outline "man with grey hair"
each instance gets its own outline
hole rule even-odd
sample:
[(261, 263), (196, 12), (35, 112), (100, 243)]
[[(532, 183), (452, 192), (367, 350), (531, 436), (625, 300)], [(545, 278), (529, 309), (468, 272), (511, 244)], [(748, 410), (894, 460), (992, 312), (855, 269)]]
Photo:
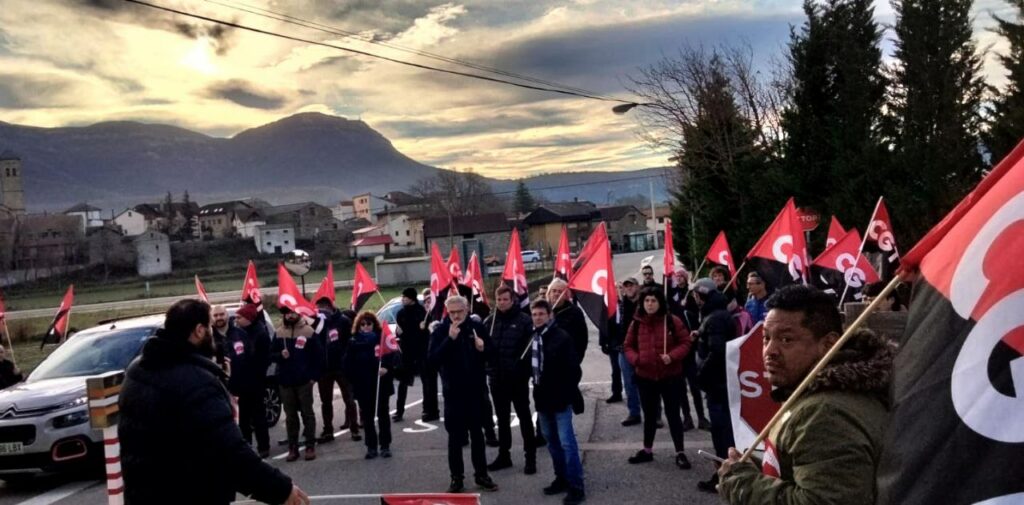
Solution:
[(468, 432), (471, 444), (471, 459), (474, 470), (475, 483), (485, 491), (495, 491), (499, 488), (488, 475), (484, 434), (483, 403), (487, 394), (485, 366), (487, 353), (490, 347), (489, 333), (483, 325), (469, 318), (468, 300), (461, 296), (452, 296), (445, 300), (447, 315), (432, 331), (428, 353), (428, 364), (441, 372), (445, 427), (448, 436), (448, 461), (452, 481), (447, 492), (457, 493), (465, 490), (464, 482), (465, 472), (462, 450)]

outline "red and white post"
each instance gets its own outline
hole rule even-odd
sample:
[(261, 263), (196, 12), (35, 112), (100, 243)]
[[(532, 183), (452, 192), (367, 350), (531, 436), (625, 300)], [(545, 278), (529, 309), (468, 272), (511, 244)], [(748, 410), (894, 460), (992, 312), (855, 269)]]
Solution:
[(106, 465), (108, 505), (124, 505), (124, 486), (123, 482), (120, 452), (120, 445), (117, 432), (117, 425), (103, 429), (104, 445), (104, 454)]
[(117, 424), (119, 416), (118, 405), (118, 399), (124, 377), (124, 372), (112, 372), (93, 378), (87, 379), (87, 393), (89, 404), (90, 421), (92, 428), (103, 430), (103, 443), (106, 468), (108, 505), (124, 505), (124, 486), (121, 462), (120, 445), (117, 430)]

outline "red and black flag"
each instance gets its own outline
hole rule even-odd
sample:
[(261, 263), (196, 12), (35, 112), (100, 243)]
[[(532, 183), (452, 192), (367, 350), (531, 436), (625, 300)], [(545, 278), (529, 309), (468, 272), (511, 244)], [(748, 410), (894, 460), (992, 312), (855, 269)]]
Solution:
[[(329, 300), (332, 306), (336, 306), (335, 302), (336, 298), (335, 282), (332, 262), (328, 262), (326, 275), (320, 284), (312, 299), (314, 304), (323, 299)], [(357, 266), (357, 272), (360, 267), (362, 266)]]
[(845, 235), (846, 231), (836, 217), (832, 215), (829, 227), (825, 248), (828, 249), (836, 243)]
[(572, 275), (573, 267), (568, 239), (567, 228), (563, 223), (557, 253), (555, 260), (554, 277), (566, 280)]
[(249, 260), (246, 274), (241, 292), (241, 303), (248, 303), (255, 304), (258, 310), (263, 310), (261, 293), (255, 265), (253, 261)]
[(350, 307), (354, 312), (359, 312), (368, 300), (378, 291), (378, 287), (374, 280), (362, 266), (360, 262), (357, 261), (355, 270)]
[(802, 283), (806, 281), (807, 260), (806, 245), (803, 229), (798, 217), (794, 200), (790, 198), (782, 210), (765, 233), (748, 254), (746, 258), (751, 267), (760, 274), (770, 288), (775, 289), (792, 283)]
[(811, 267), (812, 283), (827, 292), (834, 295), (837, 300), (845, 294), (845, 301), (858, 301), (862, 299), (861, 290), (868, 284), (880, 281), (878, 274), (865, 257), (858, 253), (858, 249), (861, 243), (861, 238), (856, 229), (851, 229), (842, 236), (833, 246), (828, 248), (812, 262)]
[(888, 279), (894, 275), (900, 264), (900, 257), (895, 238), (891, 219), (884, 201), (884, 197), (880, 197), (877, 203), (865, 234), (862, 251), (866, 253), (880, 253), (882, 258), (881, 269), (883, 276)]
[(194, 277), (195, 286), (197, 291), (198, 298), (203, 301), (209, 303), (208, 295), (205, 288), (201, 282), (197, 274)]
[(71, 311), (74, 299), (73, 284), (71, 284), (64, 295), (53, 320), (44, 336), (40, 346), (41, 349), (48, 342), (61, 343), (67, 338)]
[(308, 317), (315, 317), (317, 313), (315, 306), (306, 299), (285, 267), (283, 263), (279, 263), (278, 270), (278, 293), (277, 306)]
[(618, 294), (616, 288), (612, 262), (611, 248), (606, 233), (596, 237), (592, 236), (590, 242), (596, 238), (599, 242), (591, 249), (592, 253), (585, 260), (575, 271), (568, 285), (577, 303), (583, 310), (599, 330), (603, 339), (609, 328), (609, 319), (614, 318), (617, 313)]
[(728, 268), (731, 277), (735, 277), (736, 270), (730, 248), (724, 231), (720, 231), (705, 257), (706, 261), (714, 265), (721, 265)]
[(591, 233), (573, 264), (573, 270), (579, 269), (584, 262), (591, 256), (599, 245), (608, 242), (607, 230), (605, 222), (601, 221), (594, 229)]
[(513, 229), (510, 235), (510, 242), (506, 256), (506, 260), (501, 281), (513, 289), (520, 301), (520, 306), (524, 307), (529, 305), (529, 288), (522, 256), (519, 234), (517, 229)]
[(431, 266), (430, 289), (432, 301), (432, 306), (430, 312), (434, 320), (440, 320), (445, 313), (444, 308), (444, 302), (447, 297), (448, 289), (451, 285), (452, 281), (448, 267), (445, 261), (443, 260), (436, 242), (431, 245)]
[(982, 180), (980, 184), (902, 259), (901, 275), (916, 280), (906, 328), (893, 367), (892, 408), (878, 471), (879, 504), (1009, 505), (1024, 502), (1024, 366), (1024, 270), (1019, 266), (1024, 253), (1024, 143), (1020, 144)]

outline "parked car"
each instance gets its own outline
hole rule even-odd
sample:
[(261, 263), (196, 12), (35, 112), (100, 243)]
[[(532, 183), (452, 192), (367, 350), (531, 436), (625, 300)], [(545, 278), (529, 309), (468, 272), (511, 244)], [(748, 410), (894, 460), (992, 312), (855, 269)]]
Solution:
[[(102, 432), (90, 428), (86, 392), (86, 379), (113, 371), (124, 370), (140, 352), (145, 342), (163, 325), (164, 316), (159, 314), (108, 321), (73, 335), (38, 365), (24, 382), (0, 391), (0, 479), (10, 480), (28, 473), (85, 470), (103, 467)], [(272, 426), (281, 418), (281, 403), (275, 378), (270, 376), (265, 399), (268, 423)], [(237, 307), (228, 307), (231, 315)]]
[(528, 263), (541, 262), (542, 260), (541, 256), (539, 252), (535, 250), (523, 250), (522, 253), (523, 262)]

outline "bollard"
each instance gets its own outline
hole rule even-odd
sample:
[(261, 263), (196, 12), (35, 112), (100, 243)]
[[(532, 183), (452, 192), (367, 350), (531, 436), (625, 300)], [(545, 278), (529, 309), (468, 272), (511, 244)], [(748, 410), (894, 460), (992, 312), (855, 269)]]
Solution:
[(121, 467), (120, 446), (117, 431), (117, 424), (119, 416), (118, 403), (119, 395), (124, 378), (124, 372), (109, 372), (100, 376), (87, 379), (87, 393), (89, 405), (90, 423), (94, 429), (101, 429), (103, 433), (104, 455), (106, 466), (108, 505), (124, 505), (124, 486)]

